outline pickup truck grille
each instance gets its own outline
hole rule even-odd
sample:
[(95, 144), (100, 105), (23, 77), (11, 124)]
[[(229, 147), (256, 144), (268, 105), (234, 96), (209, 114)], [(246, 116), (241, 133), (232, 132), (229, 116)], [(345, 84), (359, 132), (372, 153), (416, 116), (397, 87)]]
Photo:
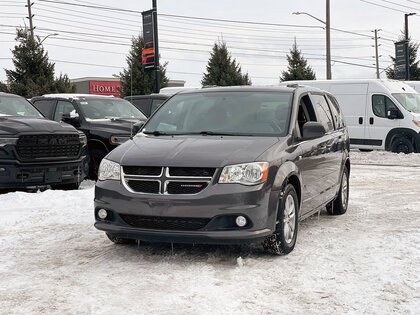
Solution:
[(123, 166), (122, 180), (126, 189), (134, 193), (153, 194), (186, 195), (190, 195), (199, 193), (208, 187), (215, 173), (216, 169), (214, 168), (207, 168), (171, 167), (157, 167), (135, 166)]
[(75, 135), (26, 135), (20, 136), (17, 145), (17, 153), (22, 160), (52, 159), (61, 158), (77, 158), (79, 155), (81, 143), (80, 145), (79, 135)]
[(141, 228), (149, 229), (170, 230), (181, 230), (192, 231), (199, 230), (203, 228), (210, 222), (210, 218), (193, 218), (171, 217), (145, 216), (131, 215), (120, 215), (123, 220), (128, 224), (134, 227)]

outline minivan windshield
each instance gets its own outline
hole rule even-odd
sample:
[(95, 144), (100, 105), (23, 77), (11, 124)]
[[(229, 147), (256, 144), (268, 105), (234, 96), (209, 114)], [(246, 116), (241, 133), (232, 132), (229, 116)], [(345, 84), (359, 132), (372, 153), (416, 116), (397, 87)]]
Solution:
[(396, 93), (392, 94), (403, 107), (407, 110), (414, 113), (420, 113), (420, 94), (414, 93)]
[(17, 116), (32, 117), (41, 118), (43, 117), (41, 113), (33, 107), (33, 105), (23, 98), (14, 96), (10, 96), (0, 95), (0, 116)]
[(125, 100), (114, 98), (83, 98), (79, 100), (79, 104), (81, 109), (87, 120), (108, 119), (114, 119), (119, 118), (128, 119), (132, 118), (146, 120), (146, 118), (142, 112), (129, 102)]
[(183, 134), (222, 135), (249, 136), (282, 136), (287, 135), (293, 94), (289, 92), (276, 92), (258, 91), (218, 92), (204, 91), (197, 93), (175, 95), (170, 99), (150, 118), (143, 131), (147, 134), (163, 135), (168, 134), (172, 135)]

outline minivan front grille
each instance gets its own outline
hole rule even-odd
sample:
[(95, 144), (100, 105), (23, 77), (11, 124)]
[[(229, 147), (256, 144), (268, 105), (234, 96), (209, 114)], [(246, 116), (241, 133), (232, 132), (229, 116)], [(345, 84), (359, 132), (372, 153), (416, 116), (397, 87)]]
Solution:
[(216, 169), (214, 168), (200, 168), (178, 167), (161, 167), (139, 166), (123, 166), (122, 181), (126, 189), (134, 193), (157, 194), (186, 195), (190, 195), (199, 193), (208, 187), (215, 173)]
[(79, 156), (80, 149), (81, 143), (80, 145), (79, 135), (72, 135), (26, 135), (20, 136), (17, 145), (17, 153), (22, 160), (30, 160), (54, 158), (75, 158)]
[(172, 217), (145, 216), (133, 215), (127, 215), (121, 214), (120, 217), (128, 224), (134, 227), (139, 228), (149, 229), (170, 230), (175, 230), (194, 231), (199, 230), (203, 228), (209, 223), (211, 219), (207, 218), (194, 218)]

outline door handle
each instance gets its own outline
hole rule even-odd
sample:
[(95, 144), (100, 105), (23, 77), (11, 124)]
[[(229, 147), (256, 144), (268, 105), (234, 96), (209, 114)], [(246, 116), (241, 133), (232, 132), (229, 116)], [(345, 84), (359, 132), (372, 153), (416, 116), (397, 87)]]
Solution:
[(359, 124), (363, 124), (363, 117), (359, 117)]
[(369, 122), (372, 126), (374, 123), (374, 118), (372, 117), (370, 117)]

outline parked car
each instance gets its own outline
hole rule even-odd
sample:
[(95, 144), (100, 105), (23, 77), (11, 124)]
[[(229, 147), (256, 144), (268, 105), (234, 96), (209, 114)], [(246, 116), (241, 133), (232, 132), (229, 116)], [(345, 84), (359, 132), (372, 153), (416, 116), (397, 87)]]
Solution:
[(349, 129), (351, 147), (366, 150), (380, 149), (400, 153), (420, 152), (420, 95), (404, 82), (391, 80), (372, 80), (332, 80), (298, 81), (286, 82), (282, 84), (294, 83), (313, 86), (328, 91), (334, 95), (339, 102)]
[(12, 94), (0, 93), (0, 191), (33, 187), (48, 186), (59, 189), (77, 189), (81, 181), (86, 177), (88, 169), (87, 144), (86, 136), (70, 125), (47, 120), (32, 104), (22, 97)]
[(141, 132), (106, 156), (101, 163), (95, 191), (95, 228), (104, 231), (112, 242), (127, 243), (134, 239), (150, 241), (227, 244), (263, 241), (264, 249), (275, 254), (285, 254), (293, 250), (296, 241), (299, 219), (304, 219), (326, 206), (329, 214), (342, 214), (346, 212), (348, 203), (350, 163), (349, 156), (349, 138), (338, 103), (332, 95), (317, 89), (297, 86), (292, 87), (242, 87), (212, 88), (178, 93), (166, 102), (146, 123)]
[(140, 122), (144, 122), (147, 118), (137, 108), (127, 101), (111, 96), (88, 95), (78, 94), (50, 94), (30, 99), (34, 106), (48, 118), (57, 121), (63, 121), (74, 126), (85, 134), (87, 138), (90, 159), (89, 172), (90, 179), (96, 179), (100, 162), (104, 156), (116, 147), (129, 139), (132, 135), (133, 125)]
[(169, 96), (162, 94), (152, 94), (150, 95), (140, 95), (128, 96), (124, 98), (126, 100), (130, 102), (138, 109), (147, 117), (150, 117), (163, 102), (168, 99)]

